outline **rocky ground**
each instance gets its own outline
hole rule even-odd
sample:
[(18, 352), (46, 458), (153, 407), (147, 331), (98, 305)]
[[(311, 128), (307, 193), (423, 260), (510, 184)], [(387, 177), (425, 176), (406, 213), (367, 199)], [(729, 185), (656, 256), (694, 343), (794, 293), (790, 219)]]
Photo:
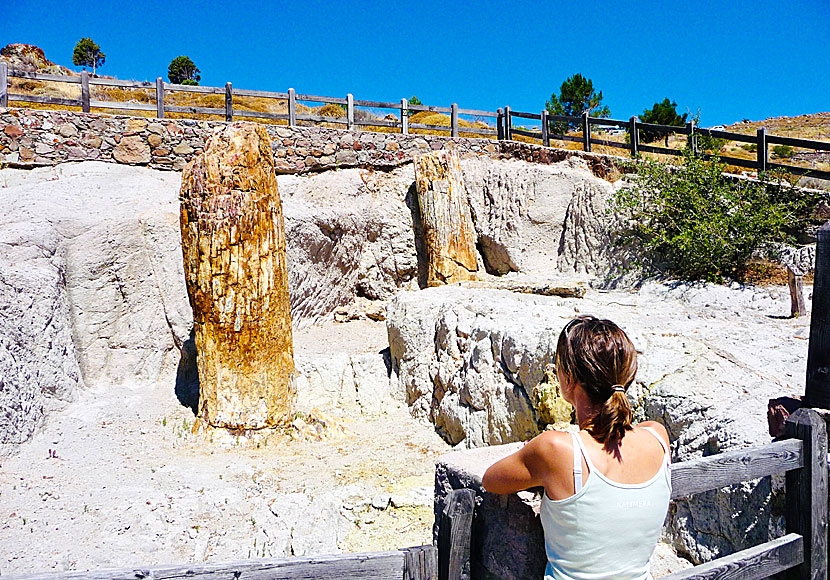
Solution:
[[(252, 438), (216, 432), (193, 432), (194, 414), (177, 400), (171, 382), (84, 390), (68, 408), (50, 416), (44, 428), (13, 457), (0, 458), (0, 552), (2, 573), (146, 565), (275, 556), (391, 549), (431, 542), (434, 458), (450, 448), (429, 427), (412, 419), (403, 405), (388, 405), (386, 412), (365, 420), (358, 414), (317, 412), (327, 425), (320, 439), (291, 428)], [(313, 356), (335, 351), (353, 354), (374, 351), (386, 341), (383, 322), (358, 321), (314, 327), (296, 334), (297, 353)]]

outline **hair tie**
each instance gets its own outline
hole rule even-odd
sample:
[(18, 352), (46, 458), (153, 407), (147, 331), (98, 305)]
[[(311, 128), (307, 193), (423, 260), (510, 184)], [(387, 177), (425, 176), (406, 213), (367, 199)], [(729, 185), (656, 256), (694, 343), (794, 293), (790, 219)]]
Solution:
[(625, 389), (624, 385), (616, 384), (612, 386), (612, 392), (618, 392), (625, 393)]

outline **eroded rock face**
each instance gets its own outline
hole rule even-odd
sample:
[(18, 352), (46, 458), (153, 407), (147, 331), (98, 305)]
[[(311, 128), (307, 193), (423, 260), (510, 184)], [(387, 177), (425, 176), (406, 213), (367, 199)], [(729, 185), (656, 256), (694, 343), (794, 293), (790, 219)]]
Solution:
[(248, 125), (230, 125), (212, 135), (203, 153), (183, 173), (181, 193), (181, 229), (186, 281), (194, 318), (200, 388), (199, 416), (213, 426), (256, 430), (286, 421), (293, 408), (294, 400), (293, 374), (294, 370), (291, 320), (286, 265), (284, 223), (268, 135), (262, 126)]
[(463, 183), (461, 169), (457, 153), (440, 151), (421, 156), (416, 159), (416, 181), (424, 242), (427, 260), (427, 286), (434, 286), (468, 280), (474, 280), (477, 269), (476, 235), (470, 214), (469, 205)]

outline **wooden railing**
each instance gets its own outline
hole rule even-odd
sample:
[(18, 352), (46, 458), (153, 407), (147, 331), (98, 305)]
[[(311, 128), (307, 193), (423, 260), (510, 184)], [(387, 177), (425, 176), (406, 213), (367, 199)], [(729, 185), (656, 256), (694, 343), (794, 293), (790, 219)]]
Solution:
[[(828, 493), (827, 435), (824, 419), (811, 409), (804, 408), (795, 412), (786, 423), (785, 439), (770, 444), (674, 464), (671, 473), (673, 499), (680, 498), (771, 475), (786, 473), (785, 494), (786, 535), (745, 550), (666, 576), (664, 580), (706, 580), (718, 578), (755, 580), (785, 571), (787, 579), (827, 579), (828, 545), (827, 541)], [(460, 572), (471, 569), (471, 535), (475, 533), (474, 515), (476, 489), (458, 489), (448, 492), (438, 531), (439, 560), (450, 572), (447, 580), (460, 580), (463, 576)]]
[(354, 554), (347, 554), (306, 558), (254, 559), (233, 562), (117, 569), (50, 573), (10, 576), (3, 575), (3, 579), (20, 580), (180, 580), (185, 578), (191, 580), (438, 580), (437, 555), (435, 546), (421, 546), (401, 550)]
[[(215, 115), (232, 122), (235, 117), (286, 121), (290, 127), (302, 122), (339, 124), (350, 130), (361, 127), (386, 127), (398, 129), (404, 135), (415, 129), (447, 132), (452, 137), (470, 135), (512, 140), (515, 134), (538, 140), (547, 148), (552, 140), (582, 143), (583, 151), (590, 152), (593, 144), (628, 150), (633, 157), (643, 152), (673, 155), (681, 155), (680, 149), (649, 145), (640, 141), (640, 132), (645, 131), (660, 135), (678, 134), (686, 135), (691, 146), (696, 149), (698, 136), (705, 136), (756, 145), (756, 160), (720, 156), (722, 162), (763, 172), (773, 169), (783, 169), (791, 173), (830, 180), (830, 172), (769, 161), (769, 145), (776, 144), (820, 151), (830, 151), (830, 143), (819, 141), (771, 135), (763, 128), (758, 129), (755, 136), (700, 128), (689, 122), (683, 127), (642, 123), (634, 115), (628, 121), (590, 117), (587, 113), (579, 117), (551, 115), (545, 110), (538, 114), (514, 111), (509, 106), (492, 111), (459, 108), (455, 103), (448, 107), (409, 104), (407, 98), (395, 103), (363, 100), (355, 100), (351, 93), (344, 98), (297, 94), (291, 87), (286, 93), (237, 89), (229, 82), (223, 87), (192, 86), (164, 83), (160, 76), (153, 82), (91, 77), (86, 70), (76, 76), (43, 74), (8, 69), (7, 63), (0, 61), (0, 107), (7, 107), (10, 101), (78, 107), (89, 113), (93, 108), (126, 111), (154, 112), (157, 118), (163, 118), (166, 113)], [(80, 98), (74, 99), (59, 97), (9, 93), (9, 78), (18, 78), (80, 85)], [(154, 90), (154, 103), (140, 103), (95, 100), (91, 98), (90, 86), (102, 86)], [(224, 95), (224, 107), (181, 106), (165, 102), (165, 96), (174, 92)], [(287, 101), (287, 113), (276, 113), (234, 108), (234, 97), (253, 97)], [(300, 113), (297, 109), (297, 101), (339, 105), (345, 108), (345, 117)], [(410, 113), (423, 111), (450, 114), (450, 126), (409, 122)], [(628, 136), (628, 143), (599, 138), (592, 135), (592, 127), (614, 127), (625, 130)], [(355, 116), (355, 107), (392, 110), (399, 116), (394, 121), (380, 118), (362, 119)], [(459, 115), (495, 120), (495, 127), (464, 127), (459, 124)], [(512, 127), (514, 118), (541, 121), (539, 131)], [(557, 133), (556, 129), (564, 126), (581, 127), (581, 136)]]

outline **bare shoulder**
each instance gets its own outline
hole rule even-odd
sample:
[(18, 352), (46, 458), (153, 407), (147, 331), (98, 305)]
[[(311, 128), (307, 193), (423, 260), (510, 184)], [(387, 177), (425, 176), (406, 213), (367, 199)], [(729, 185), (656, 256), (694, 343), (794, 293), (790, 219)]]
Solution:
[(671, 445), (667, 431), (664, 426), (660, 423), (655, 421), (646, 421), (641, 423), (637, 424), (638, 427), (647, 427), (655, 432), (665, 441), (667, 445)]
[(529, 442), (526, 447), (526, 450), (542, 458), (547, 462), (553, 464), (558, 464), (562, 456), (569, 455), (573, 452), (572, 439), (569, 433), (560, 431), (550, 430), (542, 433)]

